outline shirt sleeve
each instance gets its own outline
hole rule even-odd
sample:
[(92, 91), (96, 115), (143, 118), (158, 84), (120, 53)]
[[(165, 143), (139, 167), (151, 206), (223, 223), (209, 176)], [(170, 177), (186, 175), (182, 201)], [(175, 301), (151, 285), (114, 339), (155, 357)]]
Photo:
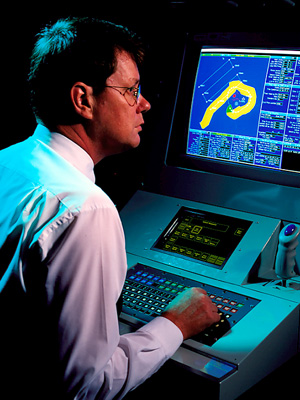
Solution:
[(64, 232), (59, 236), (51, 226), (40, 240), (40, 246), (46, 248), (51, 242), (51, 236), (56, 237), (56, 241), (49, 254), (47, 261), (48, 274), (46, 284), (48, 305), (57, 327), (60, 365), (63, 365), (62, 378), (65, 389), (70, 398), (83, 399), (103, 399), (122, 398), (127, 392), (141, 383), (157, 370), (179, 347), (183, 339), (180, 330), (170, 321), (162, 317), (157, 318), (135, 332), (120, 336), (116, 304), (123, 287), (126, 271), (126, 257), (124, 235), (117, 211), (111, 206), (81, 212), (71, 221), (56, 222), (56, 228)]

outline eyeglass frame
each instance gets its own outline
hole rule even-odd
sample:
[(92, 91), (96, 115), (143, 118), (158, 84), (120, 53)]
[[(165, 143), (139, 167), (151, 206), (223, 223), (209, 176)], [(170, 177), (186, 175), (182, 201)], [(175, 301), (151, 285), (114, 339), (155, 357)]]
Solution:
[[(129, 106), (132, 107), (136, 104), (137, 104), (139, 97), (141, 93), (141, 85), (138, 85), (138, 87), (135, 86), (127, 87), (114, 86), (106, 85), (105, 87), (114, 89), (115, 90), (121, 94), (125, 99)], [(135, 94), (133, 91), (134, 103), (135, 104), (130, 104), (125, 96), (128, 90), (132, 90), (132, 92), (135, 88)], [(124, 93), (123, 93), (117, 89), (125, 89)]]

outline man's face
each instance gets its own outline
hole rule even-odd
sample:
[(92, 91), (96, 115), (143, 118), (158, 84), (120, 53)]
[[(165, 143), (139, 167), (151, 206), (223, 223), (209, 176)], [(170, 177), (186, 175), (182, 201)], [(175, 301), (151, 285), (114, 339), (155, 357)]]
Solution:
[[(126, 89), (117, 88), (118, 90), (110, 87), (106, 87), (100, 95), (95, 97), (94, 117), (92, 123), (93, 128), (92, 131), (93, 138), (99, 145), (103, 156), (119, 153), (128, 149), (137, 147), (140, 142), (140, 138), (139, 134), (142, 129), (142, 125), (144, 121), (142, 113), (148, 111), (151, 107), (148, 101), (140, 94), (137, 103), (133, 102), (133, 105), (128, 104), (128, 97), (123, 95)], [(136, 64), (128, 53), (124, 51), (117, 52), (117, 66), (115, 71), (106, 81), (106, 86), (122, 87), (134, 87), (138, 88), (140, 79), (139, 71)]]

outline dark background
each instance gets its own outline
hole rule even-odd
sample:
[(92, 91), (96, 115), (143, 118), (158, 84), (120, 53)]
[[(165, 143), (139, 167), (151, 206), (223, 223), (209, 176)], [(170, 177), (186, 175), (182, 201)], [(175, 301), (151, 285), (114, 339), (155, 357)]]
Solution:
[[(257, 35), (256, 46), (276, 43), (280, 46), (299, 45), (300, 41), (299, 27), (300, 23), (299, 0), (251, 0), (177, 1), (131, 1), (115, 2), (107, 0), (103, 1), (83, 1), (79, 2), (56, 0), (49, 2), (39, 2), (7, 3), (1, 14), (1, 58), (2, 64), (1, 75), (1, 112), (2, 120), (0, 136), (0, 148), (6, 147), (32, 134), (36, 124), (29, 106), (27, 87), (27, 75), (29, 67), (29, 59), (36, 33), (48, 23), (67, 16), (94, 16), (127, 26), (140, 34), (143, 38), (148, 48), (145, 66), (141, 73), (143, 95), (152, 103), (152, 110), (146, 115), (140, 148), (122, 155), (106, 159), (96, 166), (95, 170), (98, 184), (109, 194), (120, 210), (136, 190), (143, 186), (145, 171), (155, 155), (155, 148), (163, 125), (167, 130), (172, 114), (172, 109), (177, 86), (184, 41), (186, 33), (199, 32), (206, 43), (214, 41), (216, 37), (222, 38), (230, 32), (240, 32), (241, 46), (246, 43), (248, 34)], [(59, 96), (59, 88), (50, 88), (56, 90)]]
[[(99, 1), (70, 1), (56, 0), (48, 2), (6, 2), (1, 11), (1, 103), (0, 149), (6, 147), (31, 135), (36, 125), (29, 106), (27, 88), (27, 77), (29, 66), (29, 59), (36, 33), (48, 23), (62, 17), (73, 16), (94, 16), (127, 26), (136, 31), (143, 37), (148, 49), (145, 66), (141, 72), (142, 78), (141, 82), (143, 94), (152, 104), (152, 109), (145, 117), (146, 123), (141, 136), (142, 140), (139, 148), (122, 155), (108, 158), (97, 165), (95, 169), (97, 182), (111, 197), (120, 210), (136, 190), (144, 186), (145, 178), (149, 172), (149, 165), (155, 164), (155, 146), (167, 136), (167, 131), (170, 124), (179, 74), (184, 42), (187, 32), (193, 33), (197, 32), (207, 44), (215, 43), (218, 38), (226, 38), (229, 32), (240, 32), (240, 44), (245, 46), (249, 34), (251, 45), (255, 36), (255, 46), (300, 47), (300, 0), (248, 0), (172, 1), (131, 1), (115, 2), (111, 0)], [(262, 393), (268, 393), (269, 397), (274, 399), (295, 397), (300, 396), (295, 385), (292, 393), (286, 392), (284, 380), (288, 389), (299, 373), (299, 356), (288, 365), (282, 368), (250, 391), (243, 399), (261, 398)], [(156, 398), (167, 398), (169, 393), (175, 393), (175, 399), (188, 394), (190, 398), (200, 396), (202, 389), (195, 394), (198, 382), (190, 386), (190, 393), (186, 384), (190, 377), (185, 371), (164, 374), (163, 368), (161, 374), (157, 375), (136, 392), (136, 398), (145, 398), (145, 393), (159, 387), (162, 395)], [(175, 383), (177, 378), (181, 381), (180, 389)], [(50, 88), (57, 91), (59, 96), (59, 88)]]

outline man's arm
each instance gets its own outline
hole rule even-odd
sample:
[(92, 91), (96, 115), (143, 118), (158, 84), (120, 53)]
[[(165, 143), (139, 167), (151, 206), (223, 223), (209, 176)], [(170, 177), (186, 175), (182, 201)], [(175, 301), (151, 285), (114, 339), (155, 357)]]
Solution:
[(181, 343), (183, 338), (198, 332), (217, 320), (216, 314), (209, 299), (198, 289), (190, 289), (177, 298), (167, 309), (163, 316), (152, 321), (136, 332), (119, 337), (119, 331), (116, 304), (122, 290), (126, 272), (126, 256), (122, 226), (115, 209), (109, 206), (81, 212), (68, 227), (52, 251), (48, 264), (48, 273), (46, 285), (49, 308), (53, 317), (52, 324), (57, 325), (57, 338), (59, 345), (59, 353), (60, 367), (63, 366), (62, 379), (67, 392), (78, 399), (86, 395), (90, 400), (100, 395), (104, 398), (114, 398), (119, 392), (123, 395), (149, 377), (174, 353)]

